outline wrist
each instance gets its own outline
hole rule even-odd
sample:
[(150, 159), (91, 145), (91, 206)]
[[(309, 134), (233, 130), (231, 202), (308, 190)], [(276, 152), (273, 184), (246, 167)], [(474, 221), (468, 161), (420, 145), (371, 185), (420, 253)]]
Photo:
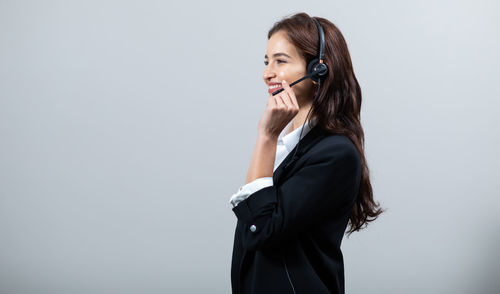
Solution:
[(279, 136), (280, 135), (272, 135), (268, 133), (264, 133), (262, 132), (263, 133), (258, 133), (257, 139), (264, 142), (276, 142)]

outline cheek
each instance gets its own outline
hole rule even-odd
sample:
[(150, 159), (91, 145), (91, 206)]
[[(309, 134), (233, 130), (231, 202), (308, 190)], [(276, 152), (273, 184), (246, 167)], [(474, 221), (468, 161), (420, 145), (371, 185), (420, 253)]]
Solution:
[(281, 76), (279, 77), (284, 78), (288, 76), (288, 70), (284, 69), (282, 69), (278, 71), (278, 76)]
[(278, 72), (278, 74), (281, 78), (288, 79), (287, 81), (291, 83), (292, 82), (298, 79), (305, 75), (305, 71), (301, 68), (291, 67), (290, 68), (282, 69), (281, 68)]
[(306, 69), (302, 65), (298, 65), (291, 68), (290, 67), (289, 75), (294, 77), (297, 79), (298, 79), (306, 75)]

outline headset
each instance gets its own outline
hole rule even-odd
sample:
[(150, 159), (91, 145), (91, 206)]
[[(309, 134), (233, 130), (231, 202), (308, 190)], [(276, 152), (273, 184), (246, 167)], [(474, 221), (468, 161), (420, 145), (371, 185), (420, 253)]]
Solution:
[[(318, 21), (314, 17), (310, 18), (315, 22), (319, 35), (319, 53), (318, 57), (310, 61), (307, 66), (307, 74), (303, 77), (289, 85), (291, 87), (296, 84), (307, 78), (310, 78), (314, 81), (318, 83), (318, 87), (314, 99), (315, 99), (318, 95), (322, 80), (325, 78), (328, 72), (328, 68), (324, 61), (324, 32), (322, 27)], [(303, 124), (299, 137), (299, 142), (298, 142), (291, 160), (285, 166), (286, 170), (296, 159), (295, 155), (298, 149), (304, 127)], [(272, 93), (273, 96), (283, 91), (285, 88), (281, 88)], [(306, 117), (304, 124), (308, 117), (313, 107), (311, 107)]]
[[(296, 84), (307, 78), (311, 78), (315, 82), (321, 83), (321, 80), (325, 77), (328, 72), (328, 68), (324, 61), (324, 32), (322, 27), (318, 21), (313, 17), (312, 19), (316, 24), (319, 35), (320, 48), (318, 57), (310, 61), (307, 66), (307, 75), (294, 82), (289, 85), (291, 87)], [(281, 88), (272, 93), (273, 96), (283, 91), (285, 89)]]

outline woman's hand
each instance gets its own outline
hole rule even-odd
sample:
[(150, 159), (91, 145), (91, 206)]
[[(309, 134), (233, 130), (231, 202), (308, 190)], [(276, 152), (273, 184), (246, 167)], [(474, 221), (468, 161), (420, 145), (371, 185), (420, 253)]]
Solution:
[(283, 79), (282, 84), (284, 90), (280, 93), (274, 96), (271, 93), (267, 102), (265, 110), (258, 124), (258, 134), (261, 135), (273, 138), (277, 138), (286, 125), (296, 116), (299, 111), (299, 107), (295, 95), (293, 91), (287, 82)]

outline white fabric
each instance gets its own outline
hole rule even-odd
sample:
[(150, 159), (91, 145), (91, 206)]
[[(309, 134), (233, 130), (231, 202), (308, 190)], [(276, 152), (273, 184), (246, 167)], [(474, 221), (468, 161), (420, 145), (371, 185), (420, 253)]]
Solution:
[[(292, 128), (293, 120), (292, 120), (287, 124), (278, 137), (274, 167), (273, 172), (278, 167), (296, 145), (298, 143), (301, 130), (303, 128), (301, 139), (309, 132), (312, 127), (314, 127), (317, 121), (316, 117), (311, 118), (311, 125), (307, 122), (301, 126), (289, 133), (287, 132)], [(240, 202), (247, 198), (252, 194), (263, 188), (273, 185), (273, 177), (261, 177), (240, 187), (238, 191), (232, 195), (229, 202), (235, 207)]]

